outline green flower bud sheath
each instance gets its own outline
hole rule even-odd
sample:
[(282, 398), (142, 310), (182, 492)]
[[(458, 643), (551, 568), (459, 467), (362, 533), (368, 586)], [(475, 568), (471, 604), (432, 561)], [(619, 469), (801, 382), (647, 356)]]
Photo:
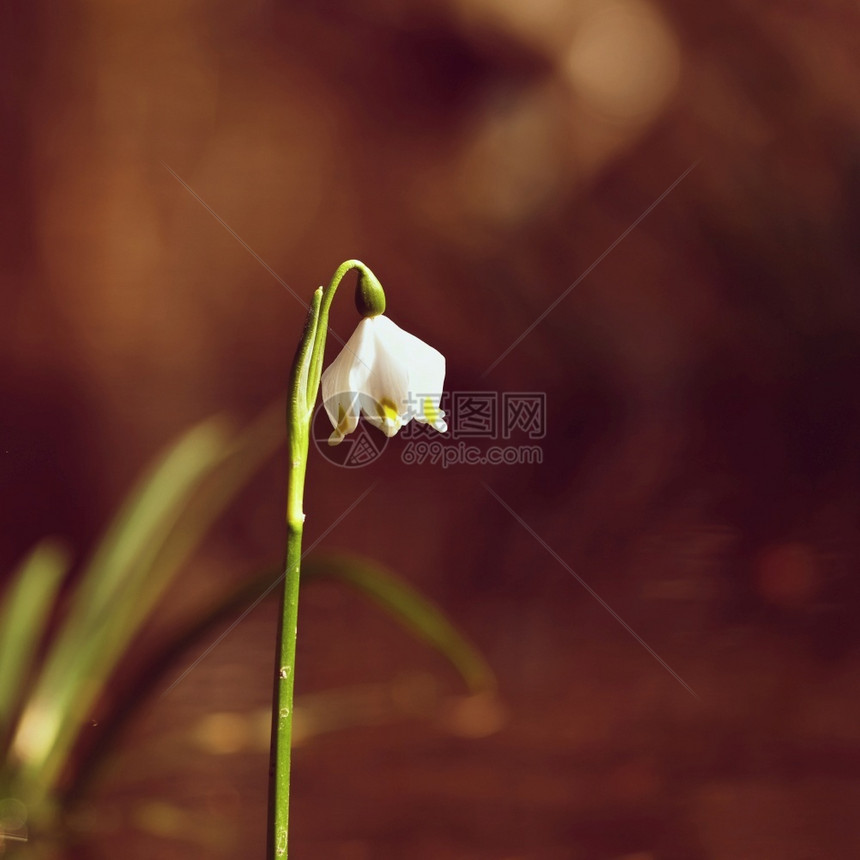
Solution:
[(386, 305), (385, 295), (380, 283), (370, 270), (362, 268), (359, 272), (355, 294), (355, 303), (359, 314), (364, 318), (378, 316), (384, 314)]

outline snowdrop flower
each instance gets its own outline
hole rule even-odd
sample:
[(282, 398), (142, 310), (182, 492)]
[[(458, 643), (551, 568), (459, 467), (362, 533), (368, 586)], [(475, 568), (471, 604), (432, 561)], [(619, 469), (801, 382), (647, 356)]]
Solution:
[[(359, 260), (351, 259), (339, 265), (327, 287), (317, 287), (310, 302), (304, 330), (291, 367), (287, 405), (288, 442), (286, 512), (287, 538), (281, 620), (278, 637), (275, 691), (273, 704), (272, 773), (269, 798), (270, 816), (270, 854), (287, 855), (289, 815), (290, 751), (293, 723), (293, 689), (299, 588), (302, 558), (302, 536), (305, 519), (303, 503), (311, 424), (321, 386), (326, 411), (335, 428), (329, 444), (337, 444), (357, 427), (361, 412), (389, 437), (414, 418), (444, 432), (447, 428), (440, 405), (445, 373), (445, 358), (437, 351), (385, 318), (385, 292), (375, 275)], [(346, 274), (357, 269), (355, 304), (362, 321), (332, 365), (322, 374), (330, 308), (336, 292)]]
[(440, 352), (399, 327), (387, 317), (381, 313), (363, 318), (342, 351), (321, 376), (323, 402), (334, 429), (329, 441), (329, 445), (336, 445), (357, 428), (360, 414), (389, 437), (394, 435), (413, 418), (442, 432), (448, 430), (440, 405), (445, 373), (445, 358)]

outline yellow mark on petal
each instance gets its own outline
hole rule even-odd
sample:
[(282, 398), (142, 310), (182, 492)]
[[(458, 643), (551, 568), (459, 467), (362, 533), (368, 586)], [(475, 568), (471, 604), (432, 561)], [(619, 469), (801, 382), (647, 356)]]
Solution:
[(346, 424), (348, 416), (342, 404), (338, 404), (338, 429), (342, 431)]
[(337, 446), (343, 439), (348, 431), (349, 419), (349, 415), (344, 408), (342, 404), (338, 404), (338, 423), (328, 441), (329, 446)]
[(385, 398), (377, 405), (377, 409), (379, 416), (382, 420), (391, 422), (396, 424), (399, 419), (399, 412), (397, 407), (392, 400)]
[(432, 425), (436, 424), (439, 418), (439, 412), (435, 406), (431, 398), (427, 397), (424, 401), (423, 408), (425, 421)]

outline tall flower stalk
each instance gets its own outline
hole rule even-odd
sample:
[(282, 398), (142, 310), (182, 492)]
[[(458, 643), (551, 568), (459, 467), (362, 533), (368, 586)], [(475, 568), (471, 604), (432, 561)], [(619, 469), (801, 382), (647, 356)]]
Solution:
[(413, 418), (445, 431), (444, 414), (439, 407), (445, 370), (444, 356), (384, 318), (385, 294), (374, 274), (361, 261), (349, 260), (339, 266), (327, 288), (315, 290), (291, 372), (287, 409), (289, 452), (286, 519), (287, 537), (282, 610), (278, 634), (271, 754), (269, 858), (287, 858), (288, 846), (290, 766), (298, 602), (304, 520), (303, 501), (311, 422), (320, 386), (330, 307), (340, 282), (350, 269), (358, 269), (356, 305), (363, 319), (357, 330), (325, 375), (326, 408), (335, 430), (331, 442), (335, 445), (356, 428), (361, 413), (389, 436)]

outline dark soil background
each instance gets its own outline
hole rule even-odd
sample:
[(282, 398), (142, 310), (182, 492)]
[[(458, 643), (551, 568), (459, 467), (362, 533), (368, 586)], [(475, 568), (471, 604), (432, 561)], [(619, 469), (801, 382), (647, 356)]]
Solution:
[[(858, 577), (860, 382), (860, 10), (847, 1), (704, 4), (657, 0), (520, 4), (507, 0), (288, 2), (33, 0), (0, 10), (0, 505), (0, 563), (6, 571), (45, 533), (66, 536), (82, 558), (143, 465), (189, 424), (220, 411), (246, 421), (281, 397), (305, 311), (278, 278), (305, 300), (348, 257), (364, 259), (386, 287), (390, 317), (447, 355), (449, 393), (544, 394), (546, 435), (466, 439), (477, 446), (539, 444), (542, 462), (521, 465), (407, 464), (410, 440), (398, 438), (367, 468), (341, 469), (311, 450), (306, 537), (315, 542), (369, 486), (374, 488), (319, 544), (375, 557), (434, 598), (482, 649), (499, 677), (500, 702), (468, 698), (453, 671), (374, 608), (334, 586), (308, 586), (301, 613), (292, 851), (296, 858), (450, 860), (750, 860), (860, 857), (860, 581)], [(265, 843), (267, 712), (277, 603), (256, 608), (175, 686), (169, 686), (211, 643), (200, 641), (145, 703), (76, 821), (87, 857), (262, 857)], [(160, 615), (193, 614), (196, 598), (278, 562), (283, 548), (283, 457), (268, 466), (196, 557)], [(356, 321), (349, 295), (337, 301), (332, 324), (345, 339)], [(154, 648), (165, 625), (155, 622), (139, 649)]]

